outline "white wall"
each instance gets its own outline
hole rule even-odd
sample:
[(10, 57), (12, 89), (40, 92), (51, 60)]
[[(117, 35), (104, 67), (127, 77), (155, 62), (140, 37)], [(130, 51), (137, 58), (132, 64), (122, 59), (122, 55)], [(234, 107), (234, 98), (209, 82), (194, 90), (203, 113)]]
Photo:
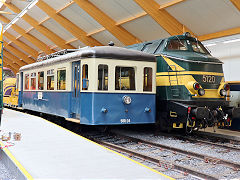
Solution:
[[(232, 36), (230, 36), (216, 39), (212, 40), (204, 41), (203, 44), (210, 50), (212, 55), (215, 57), (219, 58), (220, 60), (224, 62), (223, 68), (225, 76), (225, 81), (240, 81), (240, 34)], [(235, 42), (231, 41), (234, 40)]]

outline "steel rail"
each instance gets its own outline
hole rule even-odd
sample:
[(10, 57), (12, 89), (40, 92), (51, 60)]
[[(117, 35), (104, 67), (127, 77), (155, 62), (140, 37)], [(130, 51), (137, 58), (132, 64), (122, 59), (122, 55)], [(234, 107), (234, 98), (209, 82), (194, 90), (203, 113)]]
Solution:
[(145, 160), (148, 160), (155, 163), (160, 164), (164, 164), (173, 169), (175, 169), (179, 170), (183, 172), (186, 172), (192, 175), (202, 178), (207, 179), (216, 180), (219, 178), (217, 177), (197, 171), (191, 168), (182, 166), (175, 163), (170, 163), (164, 160), (159, 159), (152, 157), (151, 156), (140, 153), (133, 150), (128, 149), (121, 146), (115, 145), (111, 143), (100, 141), (102, 140), (95, 140), (94, 138), (94, 141), (100, 144), (113, 149), (116, 150), (127, 153), (131, 156), (135, 156), (141, 158)]
[(240, 169), (240, 164), (234, 162), (221, 159), (215, 157), (209, 156), (203, 154), (197, 153), (190, 151), (177, 148), (170, 146), (160, 144), (144, 140), (128, 136), (120, 134), (116, 134), (116, 135), (121, 136), (130, 140), (134, 142), (139, 142), (162, 148), (172, 151), (178, 152), (183, 154), (188, 155), (205, 160), (205, 161), (209, 161), (220, 164), (224, 164), (232, 167), (236, 169)]

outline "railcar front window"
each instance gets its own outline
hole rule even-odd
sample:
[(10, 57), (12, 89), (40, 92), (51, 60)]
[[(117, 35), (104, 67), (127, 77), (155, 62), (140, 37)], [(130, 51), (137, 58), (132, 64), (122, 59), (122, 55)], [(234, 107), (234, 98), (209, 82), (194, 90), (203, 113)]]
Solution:
[(135, 71), (133, 67), (120, 67), (118, 65), (115, 69), (115, 90), (135, 90)]
[(108, 90), (108, 66), (106, 65), (99, 65), (98, 68), (98, 90)]
[(25, 90), (29, 90), (29, 74), (25, 74)]
[(82, 89), (84, 90), (88, 90), (89, 83), (88, 76), (88, 65), (86, 64), (84, 64), (82, 68)]
[(44, 72), (42, 71), (43, 72), (38, 72), (38, 90), (43, 90), (44, 88)]
[(143, 82), (143, 91), (152, 91), (152, 68), (148, 67), (145, 67), (144, 69), (143, 80), (144, 84)]
[(66, 90), (66, 70), (58, 70), (57, 73), (57, 80), (58, 78), (57, 83), (58, 81), (57, 85), (57, 89), (60, 90)]
[(36, 90), (36, 73), (31, 73), (31, 90)]
[(47, 90), (54, 90), (54, 70), (52, 69), (53, 70), (48, 70), (47, 73)]
[(174, 40), (170, 40), (167, 45), (167, 49), (170, 50), (175, 50), (186, 51), (188, 50), (187, 45), (185, 40), (181, 40), (175, 39)]

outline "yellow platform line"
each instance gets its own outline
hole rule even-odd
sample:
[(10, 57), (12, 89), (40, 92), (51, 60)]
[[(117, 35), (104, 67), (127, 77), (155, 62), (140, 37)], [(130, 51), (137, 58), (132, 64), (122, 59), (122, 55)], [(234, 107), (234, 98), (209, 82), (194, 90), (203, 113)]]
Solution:
[[(7, 147), (2, 149), (7, 155), (15, 164), (19, 169), (25, 176), (28, 180), (33, 180), (33, 178), (28, 172), (22, 165), (13, 155), (9, 150)], [(1, 140), (0, 143), (1, 147), (4, 147), (5, 146), (3, 142)]]
[(175, 180), (175, 179), (164, 174), (145, 165), (138, 162), (119, 153), (114, 151), (99, 144), (93, 141), (86, 138), (71, 131), (58, 125), (51, 122), (43, 118), (33, 115), (28, 114), (28, 115), (40, 118), (47, 122), (48, 123), (52, 124), (58, 127), (62, 128), (62, 129), (67, 131), (84, 139), (101, 147), (102, 148), (103, 148), (118, 155), (123, 157), (135, 163), (148, 169), (156, 173), (161, 175), (162, 176), (167, 178), (171, 180)]

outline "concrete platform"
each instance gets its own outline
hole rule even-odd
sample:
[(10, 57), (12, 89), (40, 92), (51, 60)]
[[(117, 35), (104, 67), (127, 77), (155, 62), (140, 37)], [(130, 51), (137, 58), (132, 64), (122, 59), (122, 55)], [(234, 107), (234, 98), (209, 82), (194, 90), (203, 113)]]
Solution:
[(209, 128), (199, 130), (199, 133), (203, 133), (207, 134), (208, 133), (212, 133), (210, 134), (217, 137), (224, 136), (224, 138), (232, 140), (240, 140), (240, 133), (239, 131), (235, 131), (228, 129), (221, 129), (215, 128), (215, 133), (213, 129), (214, 128), (207, 127)]
[[(4, 109), (4, 111), (1, 128), (3, 132), (17, 132), (22, 134), (22, 138), (21, 141), (14, 141), (15, 145), (4, 149), (18, 168), (22, 171), (26, 179), (129, 179), (173, 179), (165, 175), (145, 166), (126, 157), (101, 146), (91, 141), (45, 120), (39, 117), (7, 109)], [(24, 177), (20, 176), (16, 179), (21, 179)], [(5, 140), (3, 143), (6, 144)]]

